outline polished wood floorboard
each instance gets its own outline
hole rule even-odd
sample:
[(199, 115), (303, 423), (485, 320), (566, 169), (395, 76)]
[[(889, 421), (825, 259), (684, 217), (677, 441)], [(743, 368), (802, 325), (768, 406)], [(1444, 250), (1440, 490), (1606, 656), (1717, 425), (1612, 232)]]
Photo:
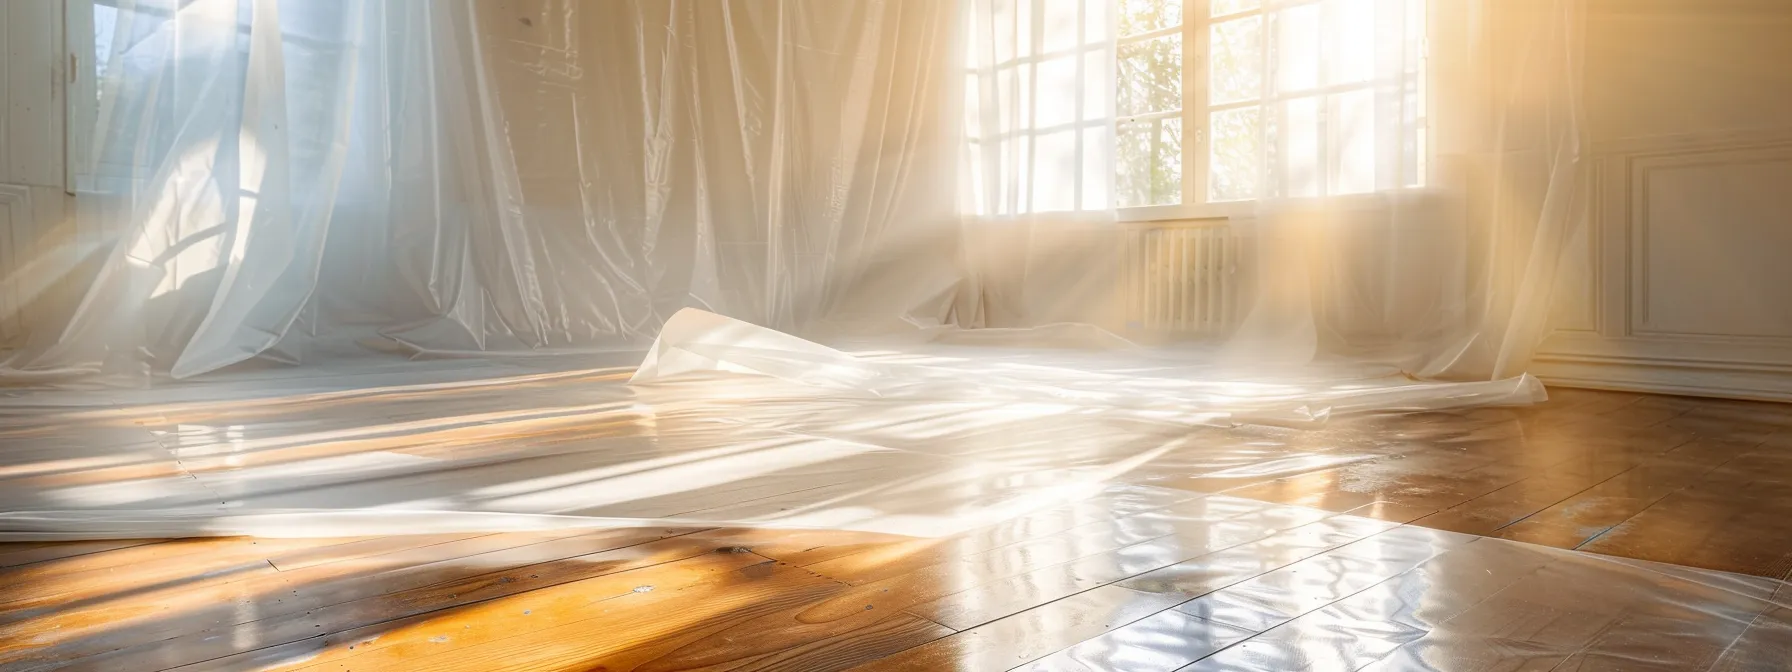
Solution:
[[(300, 540), (243, 538), (0, 544), (0, 670), (833, 670), (846, 668), (920, 670), (1541, 669), (1756, 669), (1758, 661), (1792, 660), (1792, 599), (1778, 582), (1792, 572), (1792, 406), (1556, 389), (1543, 407), (1357, 418), (1281, 436), (1311, 446), (1376, 444), (1378, 453), (1315, 468), (1187, 477), (1171, 463), (1139, 471), (1100, 495), (940, 540), (853, 532), (658, 528)], [(1644, 560), (1745, 576), (1643, 569), (1604, 556)]]

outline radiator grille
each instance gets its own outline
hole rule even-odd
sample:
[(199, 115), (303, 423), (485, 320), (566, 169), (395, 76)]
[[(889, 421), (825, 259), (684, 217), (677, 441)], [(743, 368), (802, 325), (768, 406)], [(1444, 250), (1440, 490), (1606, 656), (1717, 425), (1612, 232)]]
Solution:
[(1224, 332), (1233, 325), (1236, 307), (1236, 273), (1237, 243), (1227, 226), (1140, 229), (1129, 233), (1127, 239), (1124, 291), (1129, 331), (1150, 335), (1180, 337), (1210, 335)]

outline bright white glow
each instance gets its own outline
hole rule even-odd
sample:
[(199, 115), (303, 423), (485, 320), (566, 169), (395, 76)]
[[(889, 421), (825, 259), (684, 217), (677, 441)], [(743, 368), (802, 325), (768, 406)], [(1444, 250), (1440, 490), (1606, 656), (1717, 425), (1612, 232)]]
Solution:
[(1320, 115), (1319, 99), (1315, 97), (1304, 97), (1289, 101), (1285, 105), (1285, 117), (1286, 149), (1283, 167), (1286, 195), (1292, 197), (1317, 196), (1321, 194)]
[(1374, 77), (1377, 52), (1376, 27), (1378, 16), (1375, 0), (1325, 0), (1324, 5), (1325, 24), (1324, 37), (1330, 44), (1325, 58), (1326, 84), (1335, 85), (1364, 82)]
[(1082, 210), (1104, 210), (1110, 207), (1110, 179), (1114, 169), (1111, 157), (1111, 147), (1109, 134), (1106, 129), (1091, 129), (1083, 131), (1082, 147), (1084, 152)]
[[(1048, 2), (1044, 4), (1043, 26), (1044, 32), (1043, 51), (1047, 53), (1056, 52), (1072, 48), (1077, 45), (1079, 30), (1078, 20), (1079, 2)], [(1088, 5), (1097, 5), (1102, 3), (1092, 2)]]
[(1335, 121), (1337, 165), (1332, 194), (1370, 193), (1376, 189), (1376, 158), (1377, 140), (1375, 124), (1375, 91), (1359, 90), (1332, 96), (1330, 103), (1334, 107), (1331, 116)]
[[(681, 459), (663, 466), (644, 468), (624, 465), (619, 469), (609, 468), (552, 479), (561, 485), (532, 489), (530, 481), (474, 491), (475, 497), (485, 497), (491, 490), (510, 491), (540, 489), (534, 493), (495, 497), (486, 504), (502, 510), (544, 511), (555, 512), (590, 509), (604, 505), (629, 502), (690, 492), (875, 451), (873, 447), (828, 441), (813, 441), (744, 450), (733, 450), (699, 459)], [(679, 512), (665, 511), (660, 516)]]
[(1045, 61), (1039, 66), (1038, 73), (1039, 83), (1038, 87), (1039, 99), (1035, 128), (1047, 128), (1074, 122), (1077, 109), (1077, 59), (1071, 55)]
[(1237, 467), (1199, 474), (1200, 478), (1254, 478), (1305, 473), (1373, 459), (1375, 455), (1351, 454), (1330, 455), (1326, 454), (1310, 454), (1267, 460)]
[(1278, 61), (1276, 85), (1282, 92), (1293, 92), (1315, 88), (1320, 85), (1319, 69), (1321, 60), (1320, 51), (1322, 44), (1320, 24), (1320, 5), (1311, 4), (1294, 7), (1279, 11), (1277, 15), (1278, 35)]
[(1069, 211), (1075, 207), (1076, 181), (1080, 170), (1075, 156), (1076, 130), (1065, 130), (1038, 136), (1036, 148), (1038, 157), (1036, 182), (1033, 187), (1033, 212), (1056, 212)]

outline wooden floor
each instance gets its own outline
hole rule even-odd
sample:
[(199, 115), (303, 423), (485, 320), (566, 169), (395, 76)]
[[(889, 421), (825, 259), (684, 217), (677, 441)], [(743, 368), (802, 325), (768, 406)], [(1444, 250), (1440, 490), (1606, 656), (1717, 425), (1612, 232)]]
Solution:
[[(1308, 444), (1373, 439), (1387, 450), (1374, 459), (1287, 475), (1182, 477), (1151, 470), (1096, 497), (945, 539), (920, 540), (863, 533), (711, 529), (640, 529), (297, 540), (227, 539), (0, 544), (0, 670), (617, 670), (830, 669), (1001, 670), (1030, 665), (1040, 669), (1744, 669), (1792, 659), (1792, 600), (1777, 583), (1792, 570), (1792, 406), (1557, 389), (1542, 408), (1359, 418), (1300, 434)], [(1594, 553), (1763, 577), (1753, 579), (1605, 561)]]

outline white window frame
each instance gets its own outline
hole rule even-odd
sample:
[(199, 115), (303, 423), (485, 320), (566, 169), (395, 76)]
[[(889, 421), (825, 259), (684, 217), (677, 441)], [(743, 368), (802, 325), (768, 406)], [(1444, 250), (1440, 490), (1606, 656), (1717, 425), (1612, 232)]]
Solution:
[[(1216, 17), (1210, 15), (1210, 0), (1183, 0), (1183, 21), (1181, 26), (1132, 35), (1116, 35), (1116, 60), (1123, 45), (1181, 32), (1183, 43), (1183, 106), (1177, 111), (1125, 117), (1116, 110), (1115, 127), (1128, 121), (1179, 115), (1183, 127), (1181, 204), (1116, 207), (1116, 218), (1125, 222), (1234, 218), (1251, 215), (1256, 209), (1256, 200), (1207, 201), (1210, 172), (1208, 139), (1211, 113), (1261, 104), (1268, 99), (1281, 100), (1376, 88), (1378, 80), (1274, 94), (1270, 59), (1273, 52), (1268, 15), (1271, 11), (1318, 3), (1324, 0), (1264, 0), (1257, 7)], [(1254, 16), (1263, 16), (1262, 90), (1254, 100), (1209, 105), (1209, 29), (1212, 24)], [(1427, 80), (1424, 92), (1426, 114), (1421, 123), (1428, 141), (1423, 151), (1434, 156), (1435, 148), (1435, 82)], [(1348, 206), (1377, 207), (1384, 197), (1378, 193), (1328, 197)], [(1435, 162), (1428, 155), (1421, 163), (1424, 176), (1418, 186), (1398, 188), (1402, 190), (1422, 189), (1433, 182)], [(1435, 26), (1432, 8), (1428, 7), (1424, 48), (1428, 53)], [(1435, 77), (1435, 68), (1428, 67), (1422, 75), (1428, 79)], [(1118, 200), (1119, 193), (1109, 196)]]
[(93, 128), (98, 112), (97, 98), (98, 82), (93, 74), (95, 58), (94, 17), (95, 0), (64, 0), (64, 45), (68, 70), (66, 78), (68, 93), (64, 100), (65, 132), (65, 191), (72, 196), (79, 192), (79, 180), (89, 168), (87, 164), (92, 157)]
[[(1058, 216), (1074, 218), (1078, 212), (1086, 212), (1084, 176), (1081, 169), (1088, 149), (1082, 139), (1084, 131), (1112, 124), (1112, 116), (1087, 116), (1085, 83), (1089, 55), (1110, 47), (1106, 44), (1089, 42), (1081, 36), (1087, 18), (1087, 2), (1106, 2), (1110, 0), (1085, 0), (1078, 8), (1076, 45), (1054, 51), (1044, 51), (1044, 4), (1053, 0), (1015, 0), (1029, 4), (1028, 40), (1032, 53), (1001, 61), (982, 68), (972, 67), (968, 72), (987, 82), (1000, 82), (1002, 74), (1006, 72), (1017, 78), (1024, 71), (1029, 79), (1022, 89), (1029, 98), (1025, 104), (1027, 119), (1024, 127), (992, 132), (983, 129), (968, 141), (974, 151), (999, 151), (1004, 142), (1025, 140), (1028, 170), (1037, 154), (1039, 137), (1072, 130), (1076, 135), (1075, 164), (1079, 167), (1074, 179), (1075, 190), (1071, 209), (1066, 211), (1044, 211)], [(1044, 127), (1038, 127), (1038, 72), (1043, 64), (1060, 59), (1072, 59), (1075, 69), (1075, 119)], [(1037, 214), (1033, 210), (1035, 179), (1026, 179), (1016, 185), (1023, 193), (1018, 194), (1021, 213)]]

